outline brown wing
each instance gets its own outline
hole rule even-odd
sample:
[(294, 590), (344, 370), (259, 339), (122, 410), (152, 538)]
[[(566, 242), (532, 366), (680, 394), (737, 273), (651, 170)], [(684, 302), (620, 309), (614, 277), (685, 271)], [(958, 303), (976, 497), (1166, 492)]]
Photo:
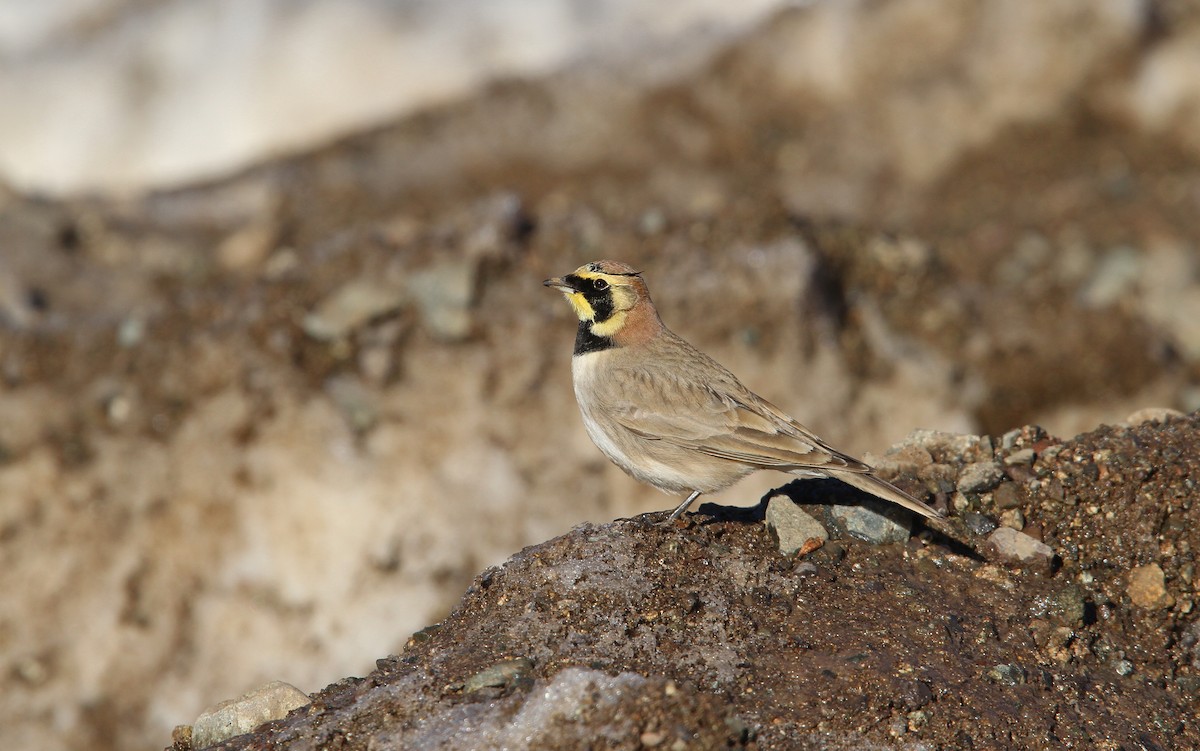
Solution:
[(828, 446), (797, 421), (744, 387), (729, 371), (681, 340), (676, 340), (676, 357), (642, 358), (642, 362), (625, 364), (613, 363), (602, 387), (606, 411), (611, 418), (643, 438), (666, 441), (685, 448), (748, 465), (785, 471), (805, 469), (869, 472), (868, 466)]

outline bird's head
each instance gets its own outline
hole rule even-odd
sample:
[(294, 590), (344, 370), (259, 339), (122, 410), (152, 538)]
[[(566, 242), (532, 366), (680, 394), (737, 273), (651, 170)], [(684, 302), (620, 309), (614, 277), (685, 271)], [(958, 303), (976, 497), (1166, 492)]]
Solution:
[(630, 311), (643, 302), (649, 304), (648, 290), (639, 272), (621, 261), (603, 260), (589, 263), (564, 276), (545, 280), (544, 285), (558, 289), (568, 301), (582, 323), (597, 337), (610, 338), (616, 336), (626, 324)]

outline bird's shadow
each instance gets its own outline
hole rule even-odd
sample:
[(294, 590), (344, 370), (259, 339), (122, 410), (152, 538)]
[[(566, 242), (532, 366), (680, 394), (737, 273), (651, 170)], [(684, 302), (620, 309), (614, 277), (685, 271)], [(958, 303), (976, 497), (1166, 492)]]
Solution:
[[(772, 498), (783, 496), (802, 507), (828, 527), (827, 513), (829, 505), (861, 505), (888, 516), (899, 514), (912, 514), (914, 521), (914, 535), (926, 531), (928, 541), (946, 548), (954, 554), (980, 560), (985, 560), (971, 543), (935, 526), (923, 517), (908, 511), (835, 479), (815, 479), (795, 480), (767, 492), (754, 507), (725, 506), (710, 502), (701, 504), (697, 510), (708, 517), (700, 523), (705, 524), (721, 522), (759, 523), (765, 521), (767, 505)], [(945, 520), (941, 521), (940, 527), (947, 527)]]

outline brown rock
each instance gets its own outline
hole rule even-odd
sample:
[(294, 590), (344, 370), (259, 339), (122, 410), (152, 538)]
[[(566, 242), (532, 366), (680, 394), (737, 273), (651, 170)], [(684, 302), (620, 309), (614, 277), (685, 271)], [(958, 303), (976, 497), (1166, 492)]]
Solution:
[(1174, 601), (1166, 590), (1164, 572), (1156, 563), (1135, 567), (1130, 573), (1130, 578), (1127, 593), (1134, 605), (1139, 607), (1157, 609), (1170, 606)]

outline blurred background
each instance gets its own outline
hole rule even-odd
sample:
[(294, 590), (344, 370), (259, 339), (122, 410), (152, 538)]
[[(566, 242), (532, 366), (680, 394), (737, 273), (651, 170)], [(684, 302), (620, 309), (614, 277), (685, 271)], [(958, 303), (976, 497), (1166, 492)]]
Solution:
[[(877, 458), (915, 428), (999, 434), (1032, 422), (1066, 438), (1150, 406), (1195, 411), (1200, 400), (1200, 8), (1172, 0), (921, 0), (640, 4), (535, 0), (8, 0), (0, 4), (0, 608), (0, 748), (159, 748), (206, 706), (277, 678), (311, 692), (401, 650), (410, 634), (444, 616), (480, 570), (576, 524), (672, 507), (677, 500), (638, 485), (607, 463), (584, 435), (569, 383), (574, 316), (540, 280), (605, 256), (640, 266), (667, 323), (835, 445)], [(761, 475), (710, 500), (749, 506), (786, 477)]]

